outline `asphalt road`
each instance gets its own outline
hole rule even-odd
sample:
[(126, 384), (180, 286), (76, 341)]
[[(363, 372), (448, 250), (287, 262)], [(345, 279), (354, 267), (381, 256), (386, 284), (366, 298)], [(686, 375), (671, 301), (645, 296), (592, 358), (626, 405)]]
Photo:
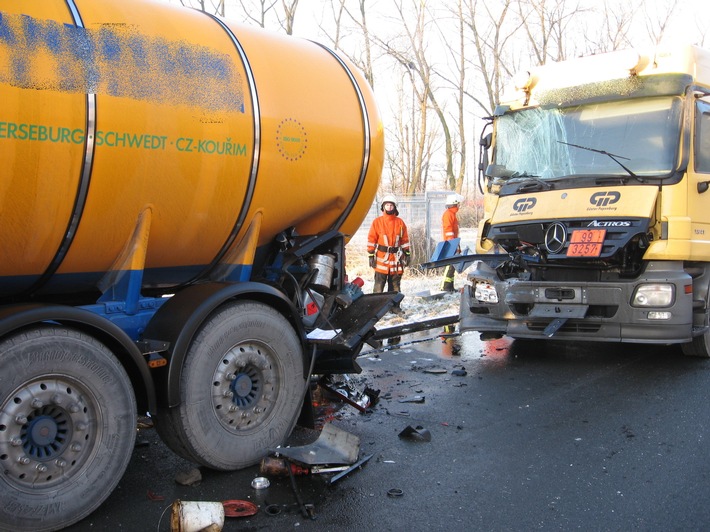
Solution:
[[(253, 517), (227, 517), (223, 530), (515, 530), (706, 530), (710, 525), (710, 423), (709, 419), (710, 361), (685, 358), (675, 346), (514, 342), (506, 338), (482, 344), (475, 333), (453, 338), (404, 337), (401, 348), (361, 355), (362, 374), (354, 378), (357, 386), (380, 390), (380, 401), (366, 414), (336, 401), (319, 414), (319, 419), (360, 438), (360, 456), (373, 455), (364, 466), (329, 486), (326, 474), (294, 477), (301, 502), (313, 505), (314, 520), (301, 512), (289, 478), (273, 478), (269, 488), (255, 491), (249, 483), (259, 474), (258, 466), (230, 474), (202, 471), (202, 481), (194, 487), (176, 484), (175, 475), (192, 468), (163, 446), (152, 428), (141, 430), (132, 462), (117, 490), (94, 514), (68, 530), (168, 530), (173, 500), (198, 501), (248, 500), (260, 508)], [(431, 435), (431, 441), (415, 441), (398, 437), (410, 427), (416, 435)], [(300, 429), (294, 436), (303, 443), (313, 440), (319, 433)], [(465, 370), (465, 376), (450, 373), (455, 369)]]

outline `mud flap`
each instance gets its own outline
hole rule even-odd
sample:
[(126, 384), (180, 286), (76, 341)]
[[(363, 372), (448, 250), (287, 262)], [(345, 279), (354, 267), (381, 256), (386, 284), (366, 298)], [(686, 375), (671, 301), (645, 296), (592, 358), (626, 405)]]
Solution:
[(317, 324), (318, 328), (307, 335), (309, 342), (317, 347), (317, 356), (314, 368), (313, 374), (338, 373), (360, 373), (361, 369), (355, 360), (364, 343), (372, 339), (376, 331), (374, 326), (388, 311), (392, 307), (404, 298), (403, 294), (395, 292), (387, 292), (375, 294), (366, 294), (360, 297), (347, 307), (338, 307), (326, 318), (320, 318)]

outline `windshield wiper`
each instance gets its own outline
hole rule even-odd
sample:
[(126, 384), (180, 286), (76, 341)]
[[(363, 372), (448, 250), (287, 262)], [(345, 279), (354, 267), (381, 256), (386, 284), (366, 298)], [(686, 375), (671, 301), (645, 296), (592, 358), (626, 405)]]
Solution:
[(631, 160), (630, 158), (610, 153), (606, 151), (588, 147), (570, 143), (558, 140), (557, 142), (566, 145), (585, 150), (592, 152), (597, 153), (608, 156), (622, 168), (632, 177), (642, 183), (646, 182), (642, 178), (638, 176), (630, 169), (623, 164), (619, 159)]
[(522, 182), (516, 191), (521, 192), (537, 190), (541, 187), (546, 190), (549, 190), (553, 188), (552, 184), (545, 181), (538, 176), (529, 174), (526, 172), (520, 173), (516, 172), (511, 176), (510, 181), (522, 181)]

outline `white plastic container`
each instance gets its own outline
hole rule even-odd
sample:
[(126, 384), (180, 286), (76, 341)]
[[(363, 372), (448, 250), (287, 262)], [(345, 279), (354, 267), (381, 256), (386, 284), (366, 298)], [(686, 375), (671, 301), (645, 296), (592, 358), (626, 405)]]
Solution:
[(224, 525), (225, 514), (222, 502), (200, 501), (185, 501), (177, 500), (172, 504), (171, 527), (171, 532), (198, 532), (206, 529), (212, 532), (217, 532), (221, 531)]

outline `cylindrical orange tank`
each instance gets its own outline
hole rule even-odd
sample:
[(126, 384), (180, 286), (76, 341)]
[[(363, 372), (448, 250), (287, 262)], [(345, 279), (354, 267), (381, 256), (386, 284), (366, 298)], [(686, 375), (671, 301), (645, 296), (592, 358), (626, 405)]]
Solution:
[(231, 260), (248, 262), (252, 254), (235, 252), (251, 227), (258, 231), (250, 246), (268, 244), (278, 232), (293, 226), (302, 235), (333, 229), (352, 235), (363, 220), (376, 194), (383, 162), (383, 130), (372, 92), (363, 77), (346, 61), (317, 43), (239, 26), (193, 10), (147, 0), (44, 0), (40, 2), (0, 0), (0, 300), (95, 289), (110, 271), (144, 270), (143, 287), (164, 289), (195, 280), (212, 265)]

